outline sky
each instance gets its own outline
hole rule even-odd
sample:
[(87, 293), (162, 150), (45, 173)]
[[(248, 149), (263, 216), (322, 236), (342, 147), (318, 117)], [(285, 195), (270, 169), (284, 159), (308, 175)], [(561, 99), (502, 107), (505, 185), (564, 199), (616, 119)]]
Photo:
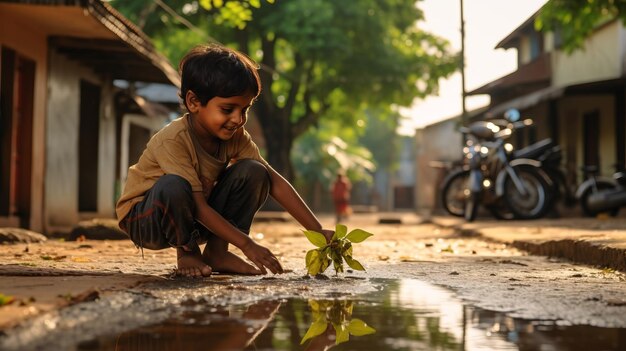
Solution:
[[(516, 49), (494, 49), (498, 43), (537, 11), (548, 0), (464, 0), (465, 36), (466, 90), (470, 91), (516, 70)], [(401, 108), (401, 114), (407, 118), (403, 120), (399, 132), (406, 135), (413, 135), (416, 128), (422, 128), (429, 124), (461, 114), (462, 109), (461, 92), (461, 73), (456, 73), (449, 78), (440, 82), (439, 95), (414, 101), (412, 108)], [(460, 52), (461, 47), (460, 24), (460, 0), (423, 0), (417, 4), (424, 12), (425, 20), (418, 24), (420, 28), (447, 39), (454, 51)], [(484, 95), (466, 98), (466, 104), (468, 111), (487, 105), (490, 97)]]

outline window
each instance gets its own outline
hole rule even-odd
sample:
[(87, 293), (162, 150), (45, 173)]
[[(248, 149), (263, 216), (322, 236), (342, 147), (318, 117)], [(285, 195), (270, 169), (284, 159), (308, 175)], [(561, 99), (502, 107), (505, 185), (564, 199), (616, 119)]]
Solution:
[(534, 60), (535, 59), (543, 53), (543, 38), (542, 34), (537, 32), (533, 30), (530, 35), (529, 37), (530, 43), (530, 61)]

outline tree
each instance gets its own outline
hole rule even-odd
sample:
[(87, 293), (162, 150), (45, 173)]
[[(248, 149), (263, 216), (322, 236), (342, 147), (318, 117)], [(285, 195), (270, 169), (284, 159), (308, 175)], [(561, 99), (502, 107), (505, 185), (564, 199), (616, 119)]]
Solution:
[(618, 18), (626, 25), (626, 1), (620, 0), (550, 0), (541, 10), (535, 22), (535, 29), (543, 31), (558, 31), (562, 41), (563, 49), (570, 53), (577, 49), (582, 48), (585, 40), (599, 25), (613, 19)]
[[(262, 124), (266, 142), (268, 162), (291, 181), (294, 174), (290, 158), (290, 152), (297, 137), (322, 120), (337, 120), (350, 127), (367, 108), (387, 107), (392, 104), (408, 106), (416, 97), (423, 97), (436, 92), (439, 79), (448, 76), (458, 68), (459, 56), (452, 53), (447, 41), (420, 30), (417, 25), (424, 15), (416, 6), (416, 0), (370, 0), (348, 1), (304, 0), (279, 1), (258, 7), (250, 6), (251, 16), (244, 27), (224, 23), (216, 14), (214, 9), (207, 11), (184, 1), (168, 1), (169, 5), (186, 20), (226, 45), (233, 46), (247, 53), (260, 64), (260, 71), (264, 89), (252, 111)], [(144, 29), (163, 48), (176, 47), (175, 43), (185, 41), (183, 27), (175, 21), (164, 21), (163, 12), (147, 10)], [(143, 2), (147, 6), (153, 2)]]
[(358, 181), (371, 182), (371, 174), (375, 169), (374, 161), (370, 151), (358, 143), (359, 128), (352, 129), (342, 128), (338, 121), (329, 121), (310, 129), (297, 139), (291, 158), (295, 168), (296, 179), (294, 184), (310, 206), (316, 210), (323, 208), (322, 202), (330, 195), (328, 190), (335, 179), (337, 173), (340, 169), (347, 171), (347, 175), (353, 182)]

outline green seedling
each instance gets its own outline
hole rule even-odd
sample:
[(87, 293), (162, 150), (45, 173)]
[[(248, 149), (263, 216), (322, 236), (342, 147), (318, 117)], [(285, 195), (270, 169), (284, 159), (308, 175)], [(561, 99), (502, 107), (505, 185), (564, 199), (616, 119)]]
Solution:
[(323, 234), (310, 230), (303, 231), (308, 240), (318, 248), (309, 250), (306, 255), (306, 265), (308, 274), (313, 275), (322, 274), (330, 265), (331, 260), (336, 274), (344, 271), (343, 260), (354, 270), (365, 271), (363, 265), (352, 257), (353, 250), (352, 243), (359, 243), (374, 235), (361, 229), (354, 229), (348, 233), (346, 225), (337, 224), (335, 232), (330, 242), (327, 243), (326, 238)]
[(331, 301), (319, 300), (310, 300), (309, 305), (311, 308), (313, 318), (313, 322), (302, 339), (301, 345), (307, 341), (325, 333), (331, 324), (335, 332), (335, 345), (348, 341), (350, 335), (356, 336), (360, 336), (372, 334), (376, 332), (376, 330), (363, 321), (357, 318), (352, 318), (353, 302), (336, 300)]

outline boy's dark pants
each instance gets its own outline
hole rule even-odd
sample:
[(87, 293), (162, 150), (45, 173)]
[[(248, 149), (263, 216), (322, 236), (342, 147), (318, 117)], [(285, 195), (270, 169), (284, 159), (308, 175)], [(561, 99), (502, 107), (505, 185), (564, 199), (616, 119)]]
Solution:
[[(129, 235), (132, 241), (139, 247), (157, 250), (170, 247), (184, 247), (191, 250), (201, 243), (206, 242), (212, 233), (194, 219), (196, 207), (189, 182), (180, 176), (168, 174), (161, 177), (147, 193), (142, 201), (134, 205), (129, 213), (122, 222), (122, 227)], [(256, 160), (247, 159), (239, 161), (227, 168), (219, 178), (208, 199), (208, 204), (241, 231), (248, 234), (254, 215), (267, 199), (270, 186), (269, 174), (265, 166)]]

